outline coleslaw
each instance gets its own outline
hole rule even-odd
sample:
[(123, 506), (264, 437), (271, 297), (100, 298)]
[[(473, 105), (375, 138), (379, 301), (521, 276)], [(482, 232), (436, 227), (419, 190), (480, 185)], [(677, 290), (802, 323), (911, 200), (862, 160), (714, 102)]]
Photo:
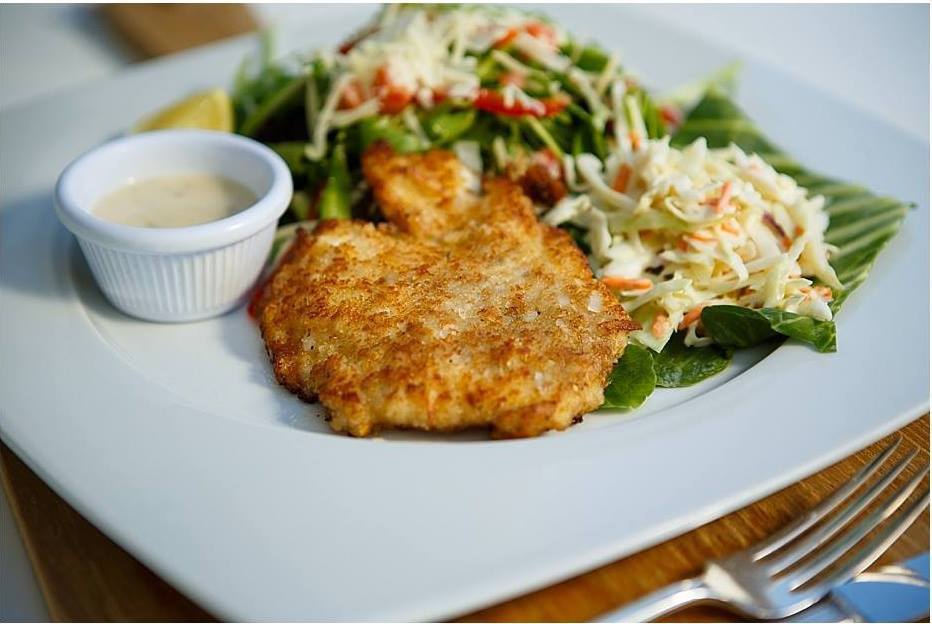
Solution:
[(574, 186), (579, 192), (561, 200), (542, 217), (552, 225), (572, 224), (584, 229), (596, 275), (618, 293), (628, 311), (643, 327), (631, 337), (659, 353), (675, 331), (686, 331), (685, 344), (704, 347), (713, 340), (699, 335), (701, 310), (706, 306), (728, 304), (751, 308), (777, 308), (822, 320), (831, 320), (832, 289), (842, 288), (828, 259), (835, 249), (822, 238), (829, 222), (821, 195), (811, 196), (790, 177), (779, 173), (756, 155), (750, 155), (734, 145), (724, 149), (709, 149), (701, 137), (684, 149), (671, 148), (670, 138), (648, 139), (636, 106), (626, 97), (621, 105), (629, 114), (611, 155), (603, 162), (587, 153), (573, 159), (581, 179)]

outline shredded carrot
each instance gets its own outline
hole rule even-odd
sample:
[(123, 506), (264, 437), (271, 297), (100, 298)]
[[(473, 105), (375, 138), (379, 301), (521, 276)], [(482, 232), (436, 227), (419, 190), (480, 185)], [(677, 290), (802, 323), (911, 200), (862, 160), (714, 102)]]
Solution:
[(685, 314), (678, 327), (678, 330), (683, 330), (690, 326), (694, 322), (698, 321), (701, 316), (702, 311), (706, 304), (700, 304), (691, 309)]
[(629, 165), (623, 163), (619, 168), (612, 185), (612, 188), (620, 193), (625, 193), (632, 171)]
[(798, 237), (802, 236), (805, 232), (805, 230), (800, 226), (796, 226), (794, 232), (794, 236)]
[(721, 228), (727, 232), (737, 235), (740, 234), (740, 227), (729, 221), (722, 224)]
[(502, 85), (514, 85), (520, 88), (524, 87), (526, 83), (526, 75), (520, 72), (508, 72), (499, 77), (499, 83)]
[(629, 138), (631, 142), (633, 150), (638, 150), (640, 146), (640, 138), (638, 134), (632, 129), (629, 133)]
[(730, 201), (732, 192), (732, 183), (730, 180), (725, 182), (722, 188), (722, 192), (716, 203), (714, 205), (714, 209), (716, 213), (722, 213), (728, 205)]
[(826, 301), (830, 301), (833, 299), (833, 295), (832, 291), (829, 287), (825, 286), (818, 286), (813, 289), (822, 299)]
[(702, 242), (713, 242), (717, 239), (700, 231), (696, 231), (698, 232), (693, 232), (687, 235), (690, 238)]
[(770, 212), (765, 212), (762, 217), (764, 222), (778, 238), (784, 251), (790, 249), (792, 241)]
[(506, 47), (511, 44), (516, 37), (520, 34), (520, 29), (513, 27), (507, 30), (504, 35), (497, 40), (493, 43), (493, 47), (500, 49)]
[(662, 312), (660, 312), (655, 315), (651, 328), (652, 335), (657, 338), (661, 338), (668, 328), (669, 324), (668, 315)]
[(687, 251), (688, 249), (688, 244), (685, 238), (686, 237), (681, 237), (677, 242), (677, 248), (681, 251)]
[(682, 113), (676, 107), (669, 105), (663, 105), (659, 107), (660, 115), (664, 122), (669, 125), (675, 127), (679, 126), (682, 122)]
[(633, 278), (627, 278), (615, 276), (604, 276), (601, 281), (611, 288), (624, 291), (631, 290), (646, 290), (652, 287), (653, 283), (649, 279)]

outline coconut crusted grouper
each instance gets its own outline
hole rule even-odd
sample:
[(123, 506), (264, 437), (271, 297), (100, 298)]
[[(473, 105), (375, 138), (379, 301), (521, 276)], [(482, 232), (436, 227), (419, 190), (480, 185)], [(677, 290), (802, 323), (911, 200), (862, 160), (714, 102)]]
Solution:
[(279, 382), (306, 400), (317, 399), (325, 406), (332, 429), (361, 437), (386, 428), (448, 431), (485, 426), (497, 437), (534, 436), (551, 429), (564, 429), (601, 404), (608, 374), (625, 347), (627, 332), (637, 328), (606, 286), (595, 280), (583, 254), (565, 232), (539, 222), (520, 187), (505, 180), (487, 180), (482, 196), (468, 192), (463, 168), (452, 152), (436, 151), (414, 155), (398, 155), (385, 145), (376, 145), (365, 154), (362, 168), (388, 223), (375, 224), (357, 221), (324, 221), (312, 232), (301, 231), (258, 303), (259, 323)]

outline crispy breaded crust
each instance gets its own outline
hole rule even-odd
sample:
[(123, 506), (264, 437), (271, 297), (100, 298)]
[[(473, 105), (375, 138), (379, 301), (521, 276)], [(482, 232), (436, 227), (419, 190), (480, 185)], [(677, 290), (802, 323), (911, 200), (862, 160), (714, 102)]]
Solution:
[(376, 143), (364, 153), (362, 160), (364, 174), (373, 191), (375, 199), (387, 221), (395, 224), (401, 230), (419, 237), (434, 237), (450, 232), (458, 231), (474, 219), (476, 197), (466, 192), (462, 165), (451, 151), (437, 150), (416, 154), (397, 154), (386, 143)]
[[(497, 437), (529, 436), (569, 426), (578, 416), (601, 406), (607, 376), (625, 347), (626, 332), (636, 327), (609, 290), (593, 277), (585, 258), (566, 233), (538, 222), (520, 188), (507, 181), (489, 181), (484, 198), (470, 201), (448, 193), (450, 166), (445, 152), (400, 157), (380, 148), (367, 154), (364, 171), (386, 216), (399, 225), (343, 221), (322, 222), (312, 233), (302, 231), (265, 292), (259, 306), (259, 320), (277, 378), (285, 387), (308, 400), (318, 398), (328, 411), (332, 428), (362, 437), (385, 427), (445, 431), (488, 426)], [(457, 228), (449, 230), (444, 218), (452, 209)], [(469, 218), (460, 220), (459, 208), (469, 211)]]

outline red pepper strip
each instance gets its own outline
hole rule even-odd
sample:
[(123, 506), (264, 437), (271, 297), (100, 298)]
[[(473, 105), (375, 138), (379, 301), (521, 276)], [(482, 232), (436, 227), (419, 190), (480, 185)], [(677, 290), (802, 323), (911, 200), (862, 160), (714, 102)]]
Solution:
[(533, 37), (547, 44), (552, 48), (556, 48), (556, 34), (553, 28), (546, 24), (539, 22), (530, 22), (520, 27), (512, 27), (507, 30), (505, 34), (493, 43), (493, 47), (500, 49), (509, 46), (520, 33), (524, 32)]
[(413, 98), (413, 94), (407, 89), (393, 82), (387, 66), (383, 65), (376, 72), (373, 82), (374, 89), (379, 98), (380, 104), (380, 112), (387, 114), (396, 114), (400, 112), (410, 103)]
[(525, 31), (531, 36), (547, 43), (553, 47), (556, 47), (556, 34), (553, 28), (546, 24), (539, 22), (531, 22), (525, 26)]
[(538, 100), (539, 106), (529, 106), (517, 101), (510, 106), (506, 106), (503, 96), (498, 92), (480, 88), (477, 98), (472, 102), (477, 109), (504, 116), (523, 116), (528, 115), (536, 117), (547, 117), (555, 115), (565, 109), (568, 103), (567, 98), (558, 96)]
[(342, 54), (346, 54), (351, 51), (354, 47), (364, 39), (373, 34), (379, 30), (378, 26), (372, 26), (361, 31), (348, 40), (341, 44), (337, 50)]
[(681, 124), (682, 120), (680, 111), (669, 105), (664, 105), (659, 108), (660, 116), (664, 122), (673, 126), (677, 127)]
[(519, 28), (509, 28), (507, 32), (504, 35), (494, 42), (493, 47), (499, 49), (504, 48), (511, 44), (520, 32)]

